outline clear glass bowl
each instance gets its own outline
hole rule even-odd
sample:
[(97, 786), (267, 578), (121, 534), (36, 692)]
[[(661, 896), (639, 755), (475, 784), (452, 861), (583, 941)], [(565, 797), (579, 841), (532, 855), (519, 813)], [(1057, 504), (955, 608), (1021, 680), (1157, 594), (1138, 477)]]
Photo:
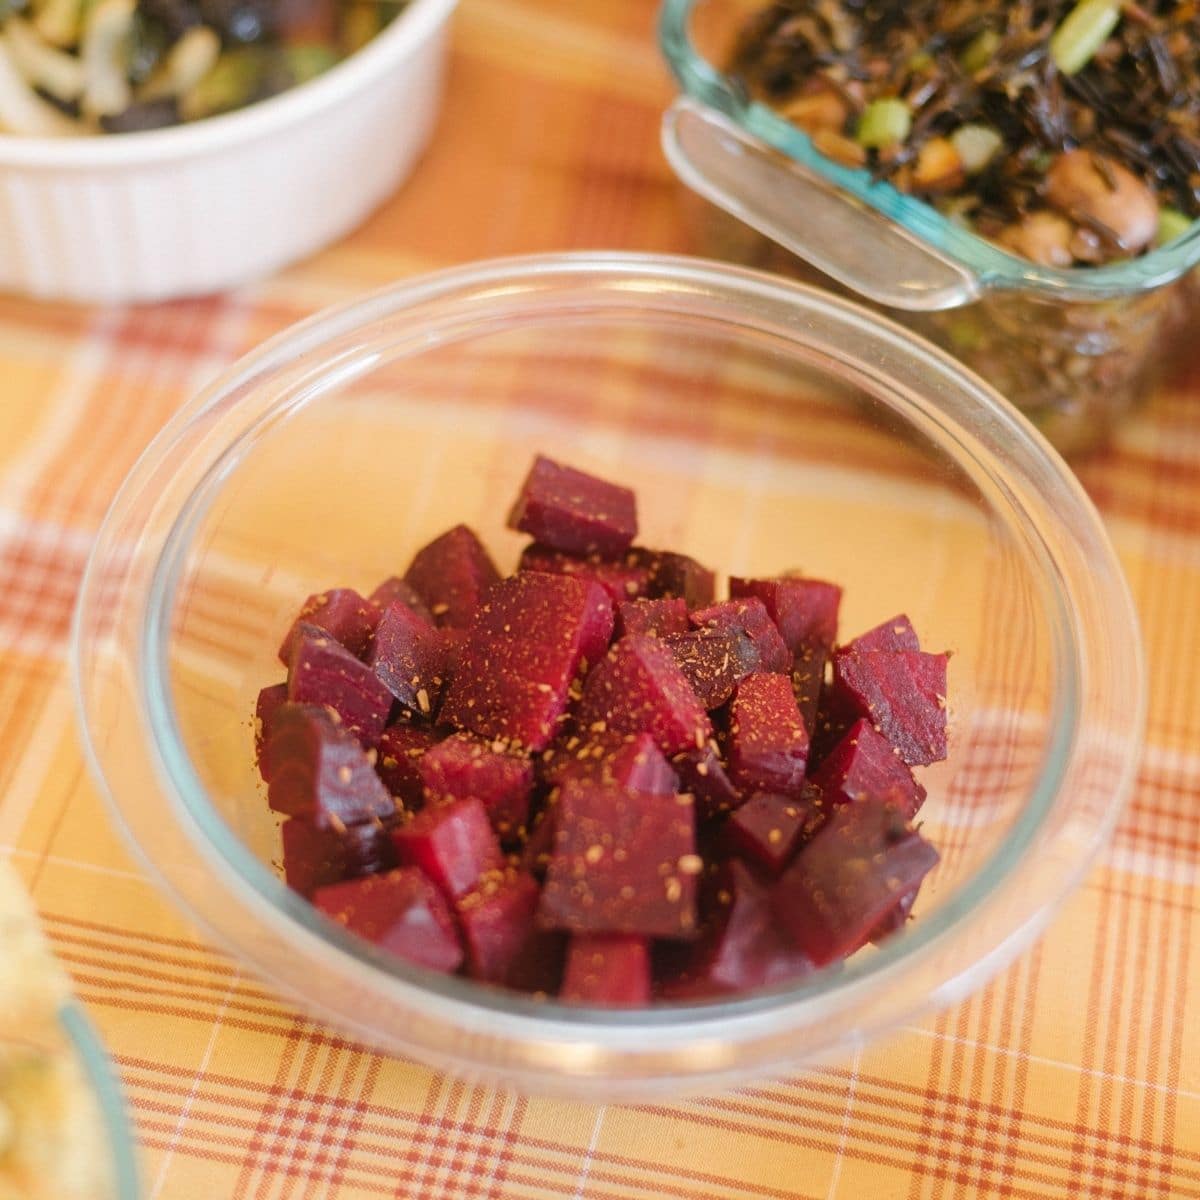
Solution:
[[(942, 344), (1023, 410), (1060, 449), (1071, 453), (1103, 444), (1118, 418), (1150, 389), (1168, 343), (1179, 330), (1193, 298), (1184, 275), (1200, 261), (1200, 221), (1169, 244), (1137, 259), (1098, 267), (1054, 269), (1018, 258), (949, 220), (923, 201), (821, 155), (805, 133), (767, 106), (754, 100), (723, 69), (746, 18), (764, 8), (764, 0), (663, 0), (659, 45), (684, 93), (664, 118), (663, 135), (667, 155), (681, 180), (721, 211), (698, 214), (711, 253), (811, 277), (805, 265)], [(724, 215), (743, 223), (739, 232)]]
[[(595, 254), (500, 260), (415, 280), (311, 320), (260, 348), (183, 408), (148, 449), (123, 487), (100, 533), (79, 598), (72, 653), (80, 716), (93, 770), (145, 860), (184, 907), (263, 975), (325, 1016), (384, 1048), (528, 1090), (599, 1099), (697, 1091), (814, 1060), (978, 988), (1042, 928), (1106, 839), (1130, 783), (1144, 727), (1144, 685), (1137, 617), (1098, 516), (1064, 463), (1009, 405), (951, 359), (906, 331), (825, 293), (757, 273), (694, 259)], [(328, 924), (278, 879), (276, 826), (253, 767), (251, 718), (257, 690), (281, 676), (274, 649), (302, 597), (336, 583), (368, 590), (440, 530), (464, 520), (479, 530), (503, 568), (512, 568), (522, 539), (504, 528), (505, 511), (536, 449), (636, 486), (646, 544), (670, 546), (743, 576), (798, 567), (845, 584), (843, 630), (852, 631), (907, 610), (930, 646), (951, 648), (951, 757), (928, 772), (924, 828), (943, 855), (904, 934), (804, 983), (729, 1001), (620, 1012), (545, 1003), (407, 967)]]

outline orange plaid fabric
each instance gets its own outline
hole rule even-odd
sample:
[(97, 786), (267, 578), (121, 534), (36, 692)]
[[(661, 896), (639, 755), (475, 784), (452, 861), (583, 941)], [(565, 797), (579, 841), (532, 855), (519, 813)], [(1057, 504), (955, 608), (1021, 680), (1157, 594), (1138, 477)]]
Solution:
[(0, 842), (31, 889), (53, 943), (122, 1071), (140, 1140), (148, 1196), (168, 1200), (348, 1200), (369, 1197), (631, 1200), (635, 1197), (950, 1200), (966, 1197), (1115, 1200), (1200, 1197), (1200, 426), (1200, 373), (1184, 371), (1080, 474), (1106, 515), (1142, 612), (1153, 678), (1149, 745), (1136, 794), (1104, 859), (1036, 948), (969, 1002), (832, 1067), (713, 1098), (655, 1106), (598, 1108), (532, 1099), (457, 1082), (350, 1041), (307, 1020), (188, 928), (130, 859), (109, 826), (80, 759), (66, 674), (66, 636), (73, 598), (94, 531), (120, 479), (157, 428), (199, 384), (266, 336), (316, 309), (422, 269), (496, 254), (587, 247), (696, 251), (683, 196), (658, 152), (658, 117), (673, 91), (654, 47), (652, 0), (464, 0), (455, 24), (448, 101), (437, 141), (411, 182), (351, 238), (267, 282), (221, 298), (132, 310), (89, 310), (0, 300)]

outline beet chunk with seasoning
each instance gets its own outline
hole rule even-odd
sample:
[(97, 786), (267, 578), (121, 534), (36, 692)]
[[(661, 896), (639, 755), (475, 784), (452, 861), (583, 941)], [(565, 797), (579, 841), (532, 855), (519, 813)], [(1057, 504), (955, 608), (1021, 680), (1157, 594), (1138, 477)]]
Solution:
[(906, 651), (919, 651), (921, 647), (916, 631), (908, 617), (902, 613), (861, 634), (841, 649), (863, 653), (887, 651), (891, 652)]
[(696, 879), (703, 865), (696, 851), (691, 804), (680, 804), (677, 797), (654, 795), (588, 783), (568, 783), (561, 791), (557, 807), (555, 840), (541, 897), (538, 917), (543, 926), (578, 933), (629, 933), (648, 937), (689, 938), (696, 932)]
[(559, 786), (571, 780), (586, 781), (657, 794), (675, 794), (679, 784), (678, 777), (650, 734), (623, 735), (612, 732), (570, 737), (562, 746), (552, 748), (541, 772), (544, 782), (552, 786)]
[(633, 547), (626, 560), (648, 568), (650, 575), (649, 594), (650, 598), (682, 598), (690, 609), (712, 604), (715, 594), (715, 573), (689, 556), (673, 552), (650, 550), (640, 547)]
[(910, 918), (919, 888), (914, 888), (911, 892), (900, 898), (894, 907), (879, 923), (872, 931), (868, 940), (875, 944), (879, 944), (892, 935), (904, 928)]
[(423, 802), (424, 784), (418, 765), (422, 756), (440, 740), (431, 729), (399, 721), (386, 729), (381, 737), (377, 752), (376, 771), (389, 792), (411, 810), (419, 808)]
[(697, 808), (697, 820), (705, 821), (737, 809), (743, 798), (731, 781), (712, 744), (706, 744), (702, 749), (692, 748), (674, 756), (671, 761), (679, 776), (681, 789), (694, 797)]
[(381, 617), (365, 661), (396, 700), (412, 713), (428, 718), (434, 710), (440, 698), (445, 666), (445, 648), (439, 630), (400, 600), (388, 606)]
[(538, 541), (553, 549), (576, 555), (600, 554), (614, 558), (627, 550), (637, 533), (636, 498), (631, 490), (537, 455), (508, 519), (509, 528), (529, 533)]
[(429, 750), (417, 763), (417, 769), (423, 781), (426, 800), (431, 804), (474, 797), (482, 803), (495, 830), (502, 839), (512, 838), (524, 825), (528, 817), (530, 798), (534, 782), (534, 767), (528, 758), (510, 753), (468, 734), (452, 735)]
[(860, 719), (846, 733), (811, 778), (831, 805), (845, 803), (868, 797), (892, 803), (911, 819), (923, 803), (926, 793), (888, 740), (876, 731), (868, 721)]
[(609, 1006), (641, 1006), (649, 1003), (651, 995), (651, 961), (647, 940), (634, 934), (573, 935), (568, 944), (564, 977), (559, 993), (561, 999), (573, 1002)]
[(819, 580), (796, 577), (783, 577), (776, 579), (745, 579), (733, 576), (730, 580), (730, 594), (733, 599), (755, 597), (761, 600), (793, 657), (805, 647), (832, 647), (837, 635), (838, 618), (842, 589), (834, 584)]
[(404, 581), (418, 593), (439, 625), (463, 628), (469, 625), (486, 592), (500, 577), (485, 548), (470, 527), (459, 524), (418, 551), (404, 576)]
[(357, 935), (406, 960), (433, 970), (448, 973), (456, 971), (463, 961), (462, 949), (452, 914), (441, 894), (420, 871), (412, 868), (398, 868), (389, 872), (335, 884), (318, 889), (313, 896), (314, 905), (327, 916)]
[(393, 696), (371, 669), (321, 630), (313, 626), (301, 625), (293, 646), (288, 679), (288, 699), (290, 703), (325, 706), (335, 712), (342, 725), (368, 749), (377, 746), (391, 711)]
[(509, 869), (490, 873), (479, 881), (478, 886), (458, 900), (457, 911), (467, 955), (467, 973), (476, 979), (528, 991), (552, 994), (558, 990), (564, 945), (562, 936), (541, 929), (536, 922), (539, 892), (536, 880), (526, 873)]
[(901, 811), (881, 801), (870, 799), (837, 807), (825, 825), (799, 853), (771, 890), (775, 917), (796, 944), (818, 966), (843, 958), (861, 947), (902, 897), (913, 891), (938, 861), (938, 854), (930, 844), (908, 826)]
[(396, 602), (403, 603), (416, 614), (431, 623), (435, 623), (433, 616), (421, 597), (412, 586), (399, 576), (392, 576), (385, 580), (370, 594), (369, 601), (374, 604), (381, 614), (392, 604)]
[(616, 636), (621, 637), (631, 634), (642, 634), (663, 637), (670, 634), (685, 634), (690, 628), (687, 604), (681, 597), (664, 597), (657, 599), (639, 599), (618, 604), (616, 611)]
[(803, 720), (812, 742), (818, 727), (818, 714), (828, 655), (828, 651), (822, 646), (804, 647), (794, 656), (791, 675), (792, 687)]
[(612, 561), (592, 555), (582, 558), (564, 553), (535, 542), (523, 551), (519, 564), (519, 570), (567, 575), (600, 585), (615, 605), (645, 595), (649, 582), (649, 570), (622, 560)]
[(287, 703), (287, 682), (262, 688), (257, 698), (255, 716), (255, 734), (256, 760), (264, 782), (269, 780), (265, 772), (264, 751), (267, 742), (270, 738), (273, 727), (275, 715), (283, 704)]
[(263, 750), (269, 780), (268, 803), (273, 810), (290, 816), (305, 815), (320, 826), (337, 831), (347, 826), (393, 818), (396, 807), (359, 742), (349, 732), (334, 723), (322, 707), (286, 704), (276, 712), (271, 737)]
[(742, 630), (749, 639), (758, 655), (761, 671), (772, 673), (788, 672), (792, 664), (792, 655), (761, 600), (755, 596), (716, 604), (694, 611), (690, 616), (695, 627), (726, 631)]
[(530, 751), (543, 750), (553, 739), (567, 704), (568, 692), (580, 663), (602, 653), (612, 633), (612, 604), (599, 586), (563, 576), (529, 572), (518, 574), (495, 585), (472, 622), (462, 656), (445, 696), (439, 720), (485, 737), (513, 742)]
[(361, 657), (367, 648), (380, 613), (377, 607), (352, 589), (331, 589), (308, 597), (280, 647), (279, 658), (286, 665), (290, 663), (295, 642), (306, 628), (318, 629), (344, 647), (353, 657)]
[(730, 707), (728, 746), (730, 778), (740, 790), (798, 794), (804, 782), (809, 740), (788, 677), (784, 675), (760, 673), (748, 676), (738, 686)]
[(483, 804), (474, 797), (426, 808), (393, 832), (392, 836), (399, 863), (420, 868), (452, 901), (474, 888), (483, 875), (501, 868), (505, 859)]
[(381, 822), (347, 826), (341, 832), (302, 816), (288, 818), (281, 827), (282, 855), (286, 884), (300, 894), (310, 898), (316, 889), (347, 879), (385, 871), (395, 866), (395, 852), (387, 830)]
[(761, 669), (761, 659), (755, 646), (744, 630), (737, 628), (725, 630), (704, 628), (680, 634), (669, 634), (661, 637), (704, 707), (709, 710), (720, 707), (729, 699), (738, 683), (747, 676)]
[(826, 806), (819, 790), (808, 784), (799, 796), (783, 796), (757, 792), (731, 814), (723, 829), (726, 845), (745, 860), (757, 865), (771, 875), (778, 875), (805, 841), (809, 839), (825, 820)]
[(669, 650), (659, 639), (636, 634), (619, 640), (587, 676), (577, 714), (580, 729), (598, 729), (623, 734), (650, 733), (664, 753), (673, 754), (690, 747), (702, 747), (713, 730), (703, 707)]

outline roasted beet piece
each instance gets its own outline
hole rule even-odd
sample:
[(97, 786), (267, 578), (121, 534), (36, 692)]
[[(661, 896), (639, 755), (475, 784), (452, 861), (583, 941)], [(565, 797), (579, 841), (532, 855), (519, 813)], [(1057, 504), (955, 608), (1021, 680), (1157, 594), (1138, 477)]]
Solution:
[(674, 794), (678, 788), (678, 777), (649, 733), (626, 735), (613, 733), (595, 733), (584, 737), (574, 736), (547, 752), (548, 758), (544, 758), (541, 773), (544, 782), (557, 787), (569, 780), (591, 781), (654, 794)]
[(651, 967), (648, 943), (644, 937), (625, 934), (574, 935), (568, 944), (564, 976), (559, 996), (567, 1001), (608, 1006), (639, 1006), (650, 1002)]
[(914, 888), (911, 892), (900, 898), (892, 909), (879, 923), (871, 933), (868, 940), (875, 944), (879, 944), (904, 927), (909, 919), (919, 888)]
[(444, 677), (445, 647), (438, 629), (402, 601), (395, 601), (383, 612), (365, 660), (395, 699), (412, 713), (427, 717), (437, 708)]
[(556, 832), (558, 792), (553, 792), (547, 797), (545, 802), (527, 827), (526, 839), (520, 854), (521, 867), (539, 879), (543, 878), (553, 850)]
[(523, 551), (518, 569), (565, 575), (600, 584), (615, 605), (645, 595), (649, 582), (649, 572), (647, 568), (621, 560), (612, 561), (595, 555), (580, 557), (564, 553), (535, 542)]
[(691, 557), (673, 552), (649, 550), (641, 547), (633, 547), (627, 556), (627, 561), (646, 567), (650, 573), (649, 594), (651, 598), (679, 597), (683, 599), (690, 609), (711, 604), (715, 594), (715, 573)]
[(416, 765), (422, 778), (427, 802), (431, 803), (475, 797), (482, 803), (494, 828), (501, 839), (510, 839), (523, 827), (528, 817), (530, 797), (534, 782), (534, 767), (528, 758), (509, 753), (469, 734), (458, 734), (448, 738), (429, 750)]
[(541, 750), (553, 739), (567, 702), (569, 688), (583, 659), (591, 662), (612, 634), (612, 604), (599, 586), (567, 577), (524, 571), (495, 585), (473, 620), (462, 657), (447, 690), (439, 720), (491, 739), (503, 739), (531, 751)]
[(801, 846), (823, 824), (826, 814), (825, 803), (818, 789), (807, 784), (800, 796), (784, 796), (766, 793), (756, 793), (730, 815), (723, 829), (726, 845), (745, 860), (759, 866), (772, 875), (778, 875)]
[(738, 683), (747, 676), (761, 669), (760, 655), (748, 634), (738, 627), (726, 630), (705, 628), (684, 633), (661, 636), (662, 642), (668, 647), (703, 706), (709, 710), (720, 707), (729, 699)]
[(577, 714), (580, 729), (627, 734), (649, 732), (665, 754), (673, 754), (690, 747), (702, 747), (712, 732), (706, 712), (672, 655), (659, 639), (640, 634), (621, 638), (587, 676)]
[(381, 822), (349, 826), (340, 831), (318, 824), (305, 816), (287, 818), (281, 828), (283, 866), (288, 886), (308, 898), (318, 888), (347, 879), (376, 873), (395, 867), (395, 852), (387, 830)]
[(630, 933), (649, 937), (688, 938), (696, 931), (695, 890), (702, 861), (695, 851), (692, 805), (680, 803), (677, 797), (630, 792), (618, 787), (572, 782), (563, 787), (558, 800), (555, 839), (539, 907), (541, 925), (577, 933)]
[(365, 939), (406, 960), (436, 971), (453, 972), (462, 964), (463, 955), (453, 916), (441, 894), (421, 872), (413, 868), (398, 868), (389, 872), (335, 884), (317, 890), (312, 898), (315, 906), (326, 915)]
[(332, 589), (308, 597), (280, 647), (279, 658), (286, 665), (290, 663), (294, 644), (303, 627), (308, 626), (322, 631), (358, 658), (365, 652), (380, 614), (377, 607), (352, 589)]
[(509, 528), (529, 533), (538, 541), (553, 549), (576, 555), (599, 554), (612, 557), (622, 554), (630, 545), (637, 532), (636, 500), (633, 491), (537, 455), (508, 519)]
[(697, 807), (697, 820), (705, 821), (732, 811), (741, 803), (742, 797), (734, 786), (711, 743), (707, 743), (702, 749), (692, 748), (674, 756), (670, 761), (678, 774), (682, 791), (693, 796)]
[(939, 859), (936, 850), (908, 825), (899, 809), (880, 801), (869, 799), (837, 807), (824, 826), (800, 852), (772, 889), (772, 905), (777, 920), (800, 949), (818, 966), (846, 957), (862, 946), (902, 897), (914, 890)]
[(423, 809), (405, 824), (394, 830), (392, 836), (399, 863), (420, 868), (451, 900), (456, 900), (474, 887), (485, 873), (501, 869), (505, 860), (483, 804), (477, 798), (468, 798)]
[(376, 770), (387, 789), (410, 810), (418, 809), (423, 802), (424, 786), (419, 769), (420, 758), (440, 740), (435, 733), (427, 728), (398, 721), (386, 729), (381, 737), (377, 753)]
[(257, 698), (255, 716), (255, 737), (256, 759), (261, 775), (267, 780), (264, 762), (264, 748), (271, 735), (275, 715), (279, 708), (287, 702), (287, 682), (262, 688)]
[(478, 886), (459, 900), (457, 910), (467, 955), (467, 971), (473, 978), (522, 990), (552, 994), (557, 990), (561, 974), (564, 940), (560, 935), (540, 929), (536, 922), (539, 894), (537, 881), (526, 873), (509, 869), (490, 873), (480, 880)]
[(616, 610), (616, 636), (621, 637), (630, 634), (644, 634), (662, 637), (669, 634), (686, 633), (690, 628), (687, 604), (682, 598), (673, 596), (656, 599), (640, 599), (619, 603)]
[(889, 741), (875, 730), (867, 720), (859, 719), (847, 732), (811, 777), (831, 806), (868, 797), (892, 803), (911, 819), (923, 803), (926, 793)]
[(470, 527), (459, 524), (417, 552), (403, 579), (419, 594), (438, 624), (461, 628), (468, 626), (486, 591), (500, 578), (485, 548)]
[(343, 728), (335, 724), (323, 707), (289, 704), (281, 706), (275, 715), (271, 737), (263, 750), (269, 780), (268, 801), (272, 809), (290, 816), (306, 815), (318, 825), (339, 831), (347, 826), (394, 817), (395, 805), (359, 742)]
[(923, 765), (945, 759), (947, 751), (946, 730), (947, 655), (913, 651), (864, 653), (842, 650), (834, 656), (835, 689), (859, 715), (872, 723), (896, 748), (908, 766)]
[(793, 692), (804, 723), (812, 742), (817, 726), (817, 717), (828, 654), (827, 650), (821, 646), (804, 647), (794, 656), (791, 675)]
[(909, 618), (902, 613), (862, 634), (842, 648), (862, 653), (886, 651), (920, 651), (920, 646), (918, 636)]
[(819, 580), (796, 577), (785, 577), (774, 579), (746, 579), (730, 577), (730, 594), (732, 598), (755, 597), (761, 600), (793, 656), (805, 648), (823, 647), (827, 650), (833, 645), (837, 635), (838, 615), (842, 590), (839, 586)]
[(808, 773), (813, 774), (828, 755), (838, 744), (858, 718), (858, 714), (845, 695), (830, 683), (823, 681), (818, 696), (817, 711), (810, 737), (810, 749), (808, 761)]
[(393, 701), (392, 694), (371, 669), (321, 630), (311, 626), (301, 625), (294, 640), (288, 679), (288, 698), (291, 703), (323, 706), (332, 710), (345, 728), (367, 748), (376, 747), (388, 719)]
[(761, 671), (773, 673), (789, 672), (792, 664), (792, 655), (761, 600), (755, 596), (718, 603), (695, 611), (691, 615), (691, 621), (696, 627), (727, 631), (742, 630), (749, 638), (758, 654)]
[(751, 675), (739, 683), (731, 703), (728, 739), (729, 774), (736, 787), (745, 792), (762, 791), (784, 794), (798, 794), (803, 784), (808, 750), (808, 737), (787, 675), (759, 673)]
[(399, 576), (392, 576), (385, 580), (371, 593), (369, 600), (374, 604), (381, 615), (392, 603), (401, 602), (418, 615), (431, 623), (435, 623), (432, 615), (422, 598), (411, 585)]

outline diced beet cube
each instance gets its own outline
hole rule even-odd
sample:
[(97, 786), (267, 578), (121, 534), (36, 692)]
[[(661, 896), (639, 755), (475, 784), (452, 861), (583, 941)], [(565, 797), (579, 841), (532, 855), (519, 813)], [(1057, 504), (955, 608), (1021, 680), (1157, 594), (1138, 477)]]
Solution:
[(848, 702), (858, 715), (870, 721), (897, 749), (908, 766), (924, 765), (945, 759), (947, 751), (946, 729), (947, 655), (914, 651), (866, 653), (842, 650), (834, 656), (835, 688)]
[(755, 596), (719, 603), (694, 611), (690, 619), (696, 627), (729, 631), (739, 629), (747, 634), (758, 654), (761, 671), (775, 673), (789, 672), (792, 664), (792, 655), (761, 600)]
[(424, 786), (419, 769), (419, 762), (422, 756), (439, 741), (439, 736), (427, 728), (408, 724), (399, 720), (385, 730), (379, 742), (376, 770), (389, 792), (411, 810), (419, 808), (423, 802)]
[(825, 825), (799, 853), (771, 890), (775, 916), (797, 946), (818, 966), (846, 957), (862, 946), (902, 897), (914, 890), (939, 859), (933, 847), (906, 824), (902, 812), (890, 805), (871, 799), (837, 807)]
[(352, 825), (392, 818), (396, 807), (359, 742), (343, 728), (335, 724), (323, 707), (288, 704), (277, 710), (271, 737), (263, 751), (268, 770), (268, 803), (272, 809), (290, 816), (306, 815), (321, 826), (339, 830)]
[(275, 715), (281, 706), (287, 702), (287, 682), (263, 688), (259, 693), (256, 704), (255, 719), (255, 736), (256, 760), (260, 771), (265, 781), (269, 781), (264, 769), (264, 748), (271, 735)]
[(403, 579), (419, 594), (438, 624), (461, 628), (467, 627), (487, 591), (500, 577), (485, 548), (471, 529), (460, 524), (440, 536), (417, 552)]
[(859, 718), (848, 697), (830, 683), (823, 681), (818, 694), (817, 711), (810, 737), (810, 749), (808, 761), (808, 771), (811, 776)]
[(678, 797), (629, 792), (620, 788), (587, 783), (569, 783), (562, 788), (557, 805), (556, 835), (539, 908), (541, 925), (577, 933), (630, 933), (648, 937), (687, 938), (696, 933), (695, 880), (704, 864), (696, 853), (692, 805), (680, 803)]
[(698, 820), (706, 821), (736, 809), (742, 800), (711, 744), (707, 744), (701, 749), (692, 748), (673, 757), (671, 762), (679, 777), (681, 790), (695, 798)]
[(580, 727), (626, 734), (649, 732), (664, 753), (673, 754), (690, 747), (702, 747), (713, 731), (705, 710), (667, 647), (658, 639), (639, 634), (620, 639), (586, 677), (577, 715)]
[(432, 748), (418, 761), (417, 768), (423, 780), (427, 802), (433, 803), (475, 797), (482, 803), (495, 830), (502, 839), (511, 839), (526, 823), (534, 780), (534, 767), (528, 758), (509, 753), (469, 734), (456, 734)]
[(308, 597), (280, 647), (279, 658), (286, 665), (290, 663), (294, 644), (304, 626), (316, 627), (348, 650), (351, 655), (359, 658), (366, 650), (379, 615), (377, 607), (352, 589), (331, 589)]
[(624, 735), (606, 732), (571, 737), (544, 753), (540, 777), (551, 787), (562, 785), (570, 780), (589, 781), (657, 794), (674, 794), (678, 788), (678, 777), (649, 734)]
[(902, 613), (862, 634), (842, 648), (863, 653), (887, 651), (891, 652), (904, 651), (920, 651), (920, 646), (918, 636), (909, 618)]
[(630, 545), (637, 532), (636, 499), (631, 489), (611, 483), (537, 455), (507, 521), (510, 528), (529, 533), (537, 540), (554, 549), (573, 554), (601, 554), (612, 557), (622, 554)]
[(421, 872), (413, 868), (398, 868), (389, 872), (335, 884), (317, 890), (312, 898), (315, 906), (327, 916), (365, 939), (406, 960), (436, 971), (453, 972), (462, 964), (463, 955), (453, 916), (441, 894)]
[(369, 600), (378, 608), (380, 615), (393, 603), (400, 602), (431, 623), (435, 623), (432, 615), (424, 601), (412, 586), (399, 576), (391, 576), (380, 584), (371, 594)]
[(626, 560), (648, 568), (650, 575), (650, 598), (681, 597), (690, 609), (711, 604), (715, 594), (715, 573), (690, 557), (676, 552), (650, 550), (640, 547), (633, 547)]
[(737, 684), (745, 677), (761, 669), (760, 655), (749, 636), (740, 627), (725, 630), (704, 628), (680, 634), (669, 634), (661, 637), (662, 642), (667, 646), (704, 707), (709, 710), (720, 707), (728, 700)]
[(728, 818), (723, 830), (726, 844), (742, 858), (763, 868), (771, 875), (778, 875), (805, 841), (809, 839), (825, 820), (825, 803), (818, 789), (807, 784), (799, 797), (761, 793), (753, 795)]
[(828, 656), (827, 650), (820, 646), (809, 646), (801, 649), (794, 657), (791, 676), (794, 695), (811, 742), (816, 729), (818, 709)]
[(919, 889), (915, 888), (897, 901), (894, 907), (879, 923), (871, 933), (868, 940), (875, 944), (879, 944), (895, 933), (903, 929), (909, 919)]
[(608, 1006), (641, 1006), (649, 1003), (651, 977), (649, 948), (645, 938), (626, 934), (575, 935), (569, 940), (563, 981), (559, 994), (563, 1000)]
[(281, 827), (282, 853), (286, 884), (300, 894), (309, 898), (316, 889), (344, 880), (388, 870), (395, 865), (395, 853), (388, 831), (382, 823), (369, 823), (345, 827), (341, 832), (318, 824), (306, 817), (289, 817)]
[(393, 701), (392, 694), (371, 669), (317, 627), (301, 625), (294, 641), (288, 679), (288, 701), (296, 704), (325, 706), (335, 712), (343, 726), (367, 748), (376, 747), (389, 717)]
[(798, 794), (803, 784), (808, 750), (808, 737), (788, 677), (784, 675), (760, 673), (749, 676), (738, 685), (731, 703), (728, 742), (729, 776), (741, 791), (762, 791), (793, 795)]
[(440, 698), (445, 666), (445, 648), (439, 630), (402, 601), (396, 601), (383, 612), (365, 660), (395, 699), (412, 713), (427, 717), (434, 711)]
[(477, 798), (468, 798), (446, 804), (425, 808), (392, 833), (399, 863), (420, 868), (450, 899), (456, 900), (474, 887), (485, 873), (499, 870), (504, 862), (502, 851), (482, 803)]
[(649, 584), (649, 569), (621, 560), (612, 561), (593, 555), (580, 558), (534, 542), (523, 551), (518, 569), (566, 575), (601, 585), (615, 605), (645, 595)]
[(446, 684), (458, 670), (468, 640), (468, 630), (447, 626), (441, 626), (438, 631), (442, 639), (445, 680)]
[(658, 636), (687, 632), (690, 627), (687, 604), (682, 598), (673, 596), (656, 599), (640, 599), (619, 603), (616, 610), (616, 636), (621, 637), (630, 634), (642, 634)]
[(784, 577), (776, 579), (745, 579), (733, 577), (729, 580), (731, 598), (756, 597), (763, 602), (769, 615), (778, 628), (790, 652), (795, 655), (805, 648), (825, 647), (826, 651), (835, 643), (842, 589), (837, 585), (819, 580), (796, 577)]
[(520, 859), (522, 867), (540, 880), (544, 877), (553, 850), (556, 834), (557, 810), (557, 795), (551, 795), (528, 829), (525, 845), (522, 849)]
[(523, 872), (507, 870), (491, 873), (480, 881), (479, 886), (459, 900), (457, 909), (467, 955), (467, 971), (473, 978), (522, 990), (553, 994), (557, 989), (561, 975), (564, 944), (562, 936), (540, 929), (536, 921), (539, 896), (537, 880)]
[(495, 585), (474, 617), (460, 663), (446, 691), (439, 720), (488, 738), (510, 741), (529, 751), (542, 750), (554, 737), (580, 663), (608, 641), (612, 627), (612, 604), (599, 586), (567, 577), (524, 571)]
[(924, 801), (926, 793), (890, 742), (875, 730), (867, 720), (859, 719), (846, 733), (811, 778), (831, 805), (860, 800), (867, 797), (892, 803), (911, 819)]

